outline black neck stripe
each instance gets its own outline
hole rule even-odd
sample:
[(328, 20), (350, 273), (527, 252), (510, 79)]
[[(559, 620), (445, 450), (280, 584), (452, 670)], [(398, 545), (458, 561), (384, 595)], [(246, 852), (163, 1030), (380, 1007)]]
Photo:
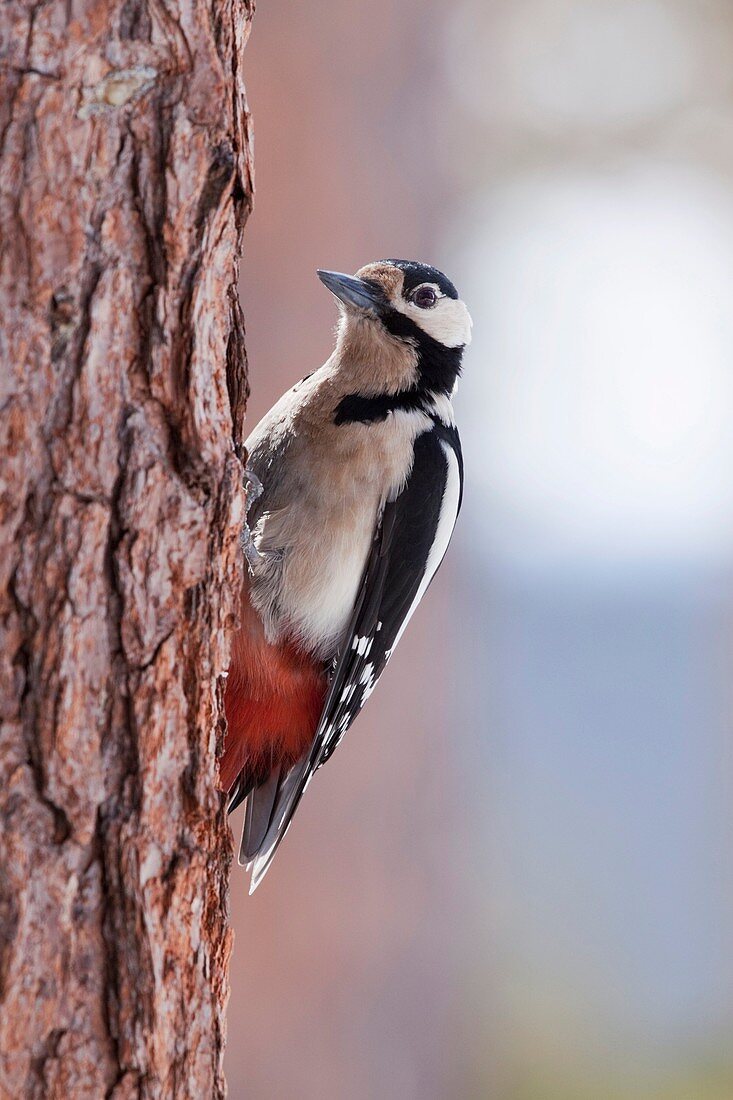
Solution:
[(338, 425), (355, 422), (366, 423), (376, 422), (384, 420), (390, 412), (401, 410), (405, 411), (426, 410), (426, 394), (424, 390), (412, 389), (390, 395), (366, 396), (359, 394), (349, 394), (340, 400), (335, 410), (334, 424)]
[(399, 410), (408, 411), (421, 410), (432, 416), (434, 411), (430, 398), (440, 394), (450, 397), (460, 374), (464, 345), (450, 349), (428, 335), (406, 315), (391, 308), (382, 317), (382, 323), (392, 335), (409, 340), (417, 351), (417, 381), (414, 386), (392, 395), (365, 396), (357, 393), (348, 395), (341, 399), (335, 410), (334, 421), (337, 425), (350, 422), (366, 423), (384, 420), (390, 412)]
[(454, 348), (447, 347), (430, 336), (410, 318), (396, 310), (390, 310), (382, 319), (383, 324), (392, 335), (411, 340), (416, 348), (418, 360), (419, 384), (423, 389), (450, 395), (460, 374), (464, 344)]
[(446, 427), (434, 404), (435, 393), (421, 389), (413, 388), (390, 395), (368, 396), (357, 394), (349, 394), (342, 398), (336, 407), (333, 421), (337, 426), (348, 423), (372, 423), (385, 420), (389, 413), (396, 411), (419, 411), (430, 417), (437, 426)]

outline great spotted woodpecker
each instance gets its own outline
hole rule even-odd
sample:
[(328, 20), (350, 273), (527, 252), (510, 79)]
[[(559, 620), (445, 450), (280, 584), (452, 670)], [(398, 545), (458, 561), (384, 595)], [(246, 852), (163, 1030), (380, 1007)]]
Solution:
[(451, 281), (437, 269), (415, 262), (390, 259), (370, 264), (353, 276), (319, 270), (319, 278), (338, 300), (340, 315), (335, 351), (323, 366), (297, 383), (268, 413), (247, 439), (249, 490), (243, 549), (249, 563), (224, 700), (228, 727), (219, 780), (230, 796), (229, 809), (247, 799), (239, 862), (252, 866), (251, 892), (263, 878), (315, 771), (329, 758), (370, 695), (446, 551), (460, 506), (463, 479), (461, 450), (451, 402), (471, 332), (471, 317)]

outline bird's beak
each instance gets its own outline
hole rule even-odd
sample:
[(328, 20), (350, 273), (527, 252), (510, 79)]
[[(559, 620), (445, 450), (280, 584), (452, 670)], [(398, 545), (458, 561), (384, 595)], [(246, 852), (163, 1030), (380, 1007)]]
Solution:
[(377, 314), (383, 312), (386, 304), (384, 294), (378, 289), (360, 278), (332, 271), (318, 270), (317, 275), (323, 283), (340, 301)]

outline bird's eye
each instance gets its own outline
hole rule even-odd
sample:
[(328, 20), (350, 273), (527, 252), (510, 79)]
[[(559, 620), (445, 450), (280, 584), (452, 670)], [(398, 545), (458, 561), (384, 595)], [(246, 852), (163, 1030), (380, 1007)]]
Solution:
[(416, 289), (412, 296), (412, 301), (419, 307), (425, 309), (433, 307), (438, 299), (435, 290), (429, 286), (423, 286)]

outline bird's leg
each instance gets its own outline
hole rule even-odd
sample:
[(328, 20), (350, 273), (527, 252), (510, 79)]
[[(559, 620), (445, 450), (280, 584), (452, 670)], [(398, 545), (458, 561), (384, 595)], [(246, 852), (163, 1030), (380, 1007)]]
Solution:
[(250, 468), (245, 467), (245, 485), (246, 489), (245, 506), (245, 521), (241, 535), (242, 548), (251, 573), (254, 573), (256, 568), (264, 562), (265, 557), (256, 547), (253, 536), (248, 523), (249, 512), (252, 506), (263, 493), (263, 486), (259, 479)]

